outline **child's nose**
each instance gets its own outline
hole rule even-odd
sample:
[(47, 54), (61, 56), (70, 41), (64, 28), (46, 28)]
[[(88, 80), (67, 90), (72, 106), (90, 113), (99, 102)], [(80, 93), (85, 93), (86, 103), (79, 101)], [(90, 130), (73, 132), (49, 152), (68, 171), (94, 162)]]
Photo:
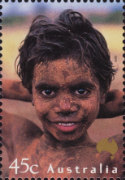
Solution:
[(71, 102), (70, 98), (64, 98), (60, 99), (59, 105), (60, 109), (60, 110), (64, 111), (68, 111), (71, 110)]
[(66, 115), (67, 115), (77, 112), (79, 109), (78, 105), (75, 104), (71, 99), (67, 97), (64, 97), (60, 99), (58, 103), (58, 107), (56, 109), (57, 114), (58, 113), (62, 113)]

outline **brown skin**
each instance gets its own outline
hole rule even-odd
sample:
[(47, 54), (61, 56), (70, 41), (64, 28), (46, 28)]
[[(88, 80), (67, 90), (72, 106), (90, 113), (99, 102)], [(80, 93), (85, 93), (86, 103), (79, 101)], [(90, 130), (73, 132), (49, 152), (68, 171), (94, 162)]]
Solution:
[(8, 171), (8, 167), (10, 164), (16, 157), (17, 152), (19, 152), (22, 154), (23, 151), (31, 144), (34, 139), (37, 139), (41, 137), (43, 133), (42, 132), (38, 126), (29, 120), (19, 116), (3, 111), (2, 114), (3, 117), (2, 122), (2, 142), (4, 147), (3, 151), (7, 152), (6, 153), (6, 156), (3, 155), (4, 159), (3, 157), (2, 164), (4, 165), (3, 177), (5, 178), (4, 176), (7, 176)]
[[(39, 138), (41, 137), (43, 133), (42, 132), (38, 126), (29, 120), (27, 119), (13, 114), (3, 111), (2, 114), (3, 117), (2, 122), (2, 139), (3, 143), (6, 148), (8, 153), (9, 159), (11, 161), (12, 161), (14, 157), (15, 159), (16, 153), (18, 150), (18, 146), (19, 146), (24, 149), (21, 150), (24, 150), (30, 144), (31, 144), (34, 139)], [(22, 145), (23, 143), (23, 147)]]
[(104, 105), (103, 103), (100, 107), (100, 109), (99, 113), (98, 118), (114, 118), (112, 117), (123, 115), (123, 92), (120, 91), (116, 89), (113, 90), (108, 92), (106, 96), (106, 101)]
[[(123, 149), (122, 144), (122, 138), (121, 136), (113, 137), (117, 143), (119, 148), (118, 152), (115, 155), (115, 157), (112, 161), (110, 158), (110, 154), (107, 152), (103, 152), (99, 154), (97, 153), (96, 146), (94, 143), (90, 143), (80, 146), (75, 145), (73, 146), (67, 147), (69, 146), (61, 147), (58, 146), (54, 147), (49, 146), (51, 145), (45, 144), (44, 136), (42, 136), (42, 138), (38, 141), (39, 140), (34, 140), (33, 142), (24, 153), (18, 155), (18, 162), (21, 162), (22, 157), (29, 158), (28, 165), (30, 166), (34, 165), (32, 164), (38, 165), (38, 168), (34, 168), (35, 171), (39, 171), (39, 173), (38, 174), (34, 174), (29, 172), (25, 173), (20, 173), (19, 170), (17, 175), (16, 176), (13, 170), (10, 171), (9, 178), (13, 178), (11, 177), (17, 178), (21, 177), (22, 178), (45, 178), (52, 178), (52, 177), (56, 179), (60, 177), (61, 178), (76, 178), (81, 178), (85, 177), (89, 179), (90, 178), (105, 178), (114, 178), (121, 177), (122, 179), (122, 160), (123, 156), (122, 153)], [(60, 174), (56, 171), (58, 167), (64, 167), (65, 170), (67, 167), (71, 167), (73, 171), (71, 174), (67, 173), (66, 169), (65, 171), (64, 169), (64, 173)], [(84, 167), (88, 167), (89, 171), (92, 167), (97, 167), (97, 171), (96, 174), (92, 174), (88, 171), (87, 170), (85, 174), (82, 173), (82, 168)], [(51, 163), (54, 169), (54, 174), (50, 172), (48, 173), (47, 173), (49, 166), (50, 162)], [(112, 174), (111, 171), (113, 167), (117, 167), (118, 169), (118, 173), (116, 174)], [(100, 163), (104, 164), (103, 165), (103, 172), (101, 175), (98, 168)], [(81, 171), (81, 173), (76, 173), (74, 169), (77, 165)], [(109, 173), (107, 175), (105, 172), (105, 165), (108, 165), (109, 169)], [(24, 171), (26, 169), (25, 168), (21, 166), (20, 171)]]
[(2, 90), (3, 88), (2, 94), (3, 98), (12, 99), (22, 100), (27, 101), (31, 101), (31, 94), (29, 94), (28, 90), (25, 88), (24, 87), (22, 84), (23, 83), (17, 80), (3, 79), (2, 82)]
[[(85, 139), (87, 129), (92, 123), (96, 118), (98, 114), (100, 104), (104, 102), (104, 94), (101, 93), (98, 81), (94, 76), (92, 72), (86, 66), (82, 66), (78, 65), (76, 61), (71, 59), (61, 59), (54, 61), (47, 64), (40, 64), (36, 66), (34, 70), (33, 85), (33, 102), (37, 113), (43, 125), (44, 130), (47, 136), (52, 135), (56, 140), (63, 141), (74, 141), (80, 138)], [(66, 134), (57, 129), (55, 124), (59, 122), (63, 123), (68, 122), (74, 122), (78, 124), (78, 128), (76, 128), (73, 132)], [(45, 94), (48, 91), (50, 91), (50, 95)], [(81, 94), (80, 95), (79, 90), (82, 90)], [(48, 88), (44, 87), (48, 85)]]
[[(100, 110), (97, 118), (111, 118), (122, 115), (123, 113), (123, 92), (119, 90), (113, 90), (115, 89), (108, 91), (107, 94), (106, 100), (105, 104), (104, 104), (100, 106)], [(30, 95), (27, 89), (23, 86), (21, 81), (15, 80), (3, 79), (2, 82), (2, 94), (3, 98), (12, 99), (20, 100), (25, 101), (30, 101), (31, 103), (32, 97), (31, 93)]]
[[(122, 161), (122, 149), (119, 150), (116, 155), (114, 160), (110, 160), (110, 154), (107, 152), (103, 152), (98, 155), (96, 149), (96, 144), (91, 141), (87, 134), (87, 129), (92, 123), (95, 119), (98, 114), (100, 104), (104, 102), (105, 95), (100, 90), (99, 84), (97, 79), (93, 75), (91, 71), (87, 67), (78, 65), (75, 60), (67, 59), (60, 59), (47, 64), (48, 65), (42, 64), (36, 65), (34, 70), (33, 87), (33, 102), (40, 120), (41, 120), (44, 129), (44, 133), (39, 140), (34, 140), (30, 146), (26, 150), (23, 154), (19, 153), (17, 157), (19, 161), (23, 158), (29, 158), (29, 165), (37, 164), (40, 167), (37, 169), (40, 173), (35, 175), (29, 172), (22, 174), (21, 172), (17, 175), (14, 174), (13, 169), (10, 173), (9, 178), (16, 177), (29, 178), (33, 177), (38, 178), (38, 177), (45, 178), (45, 177), (50, 178), (52, 177), (57, 178), (59, 177), (62, 178), (66, 177), (69, 178), (73, 177), (76, 178), (80, 177), (83, 178), (83, 173), (77, 174), (74, 172), (69, 175), (66, 171), (62, 174), (56, 173), (57, 167), (69, 167), (74, 168), (75, 166), (92, 168), (90, 167), (98, 167), (99, 163), (109, 164), (110, 168), (117, 166), (122, 169), (122, 167), (117, 163)], [(55, 122), (75, 122), (80, 123), (75, 130), (69, 133), (65, 133), (61, 131), (55, 126)], [(88, 178), (93, 177), (112, 177), (114, 178), (122, 176), (121, 175), (120, 169), (117, 175), (109, 173), (110, 174), (99, 174), (97, 169), (97, 173), (92, 175), (91, 173), (87, 172), (84, 176)], [(50, 163), (52, 164), (55, 170), (54, 174), (51, 173), (47, 174), (47, 171)], [(77, 85), (82, 82), (82, 85), (79, 86)], [(25, 169), (21, 168), (20, 170), (22, 171)], [(87, 81), (89, 83), (84, 83)], [(51, 87), (54, 86), (54, 89)], [(111, 172), (111, 168), (109, 171)]]

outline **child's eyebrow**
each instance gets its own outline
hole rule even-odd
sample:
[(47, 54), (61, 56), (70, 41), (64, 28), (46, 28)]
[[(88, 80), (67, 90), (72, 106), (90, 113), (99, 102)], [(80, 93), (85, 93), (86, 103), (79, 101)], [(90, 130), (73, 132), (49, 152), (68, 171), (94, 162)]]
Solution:
[(55, 85), (52, 83), (47, 83), (42, 82), (38, 83), (35, 87), (35, 89), (37, 89), (38, 90), (44, 88), (42, 89), (47, 88), (58, 89), (59, 87), (59, 86), (55, 84)]
[(95, 87), (95, 84), (92, 83), (87, 81), (80, 81), (82, 82), (73, 83), (69, 85), (69, 88), (72, 89), (84, 88), (95, 89), (96, 85)]
[[(95, 89), (95, 84), (94, 84), (91, 82), (86, 81), (83, 81), (79, 82), (71, 82), (66, 85), (69, 89), (74, 90), (72, 89), (84, 88)], [(38, 83), (35, 87), (35, 89), (40, 90), (38, 89), (50, 88), (55, 89), (55, 90), (60, 88), (59, 84), (50, 82), (46, 83), (45, 82), (42, 82)]]

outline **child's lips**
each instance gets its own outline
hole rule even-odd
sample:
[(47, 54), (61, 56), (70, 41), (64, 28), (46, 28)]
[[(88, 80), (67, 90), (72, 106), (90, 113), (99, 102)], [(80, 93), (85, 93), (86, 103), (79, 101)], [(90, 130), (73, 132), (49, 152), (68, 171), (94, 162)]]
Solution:
[(63, 132), (71, 132), (75, 130), (81, 126), (84, 121), (79, 119), (78, 121), (78, 117), (62, 117), (58, 118), (54, 118), (56, 119), (54, 121), (50, 120), (47, 121), (51, 124), (49, 125), (52, 126), (59, 130)]
[(60, 122), (58, 123), (53, 123), (55, 127), (56, 125), (56, 128), (63, 132), (71, 132), (78, 128), (81, 124), (81, 122), (77, 123), (73, 122)]

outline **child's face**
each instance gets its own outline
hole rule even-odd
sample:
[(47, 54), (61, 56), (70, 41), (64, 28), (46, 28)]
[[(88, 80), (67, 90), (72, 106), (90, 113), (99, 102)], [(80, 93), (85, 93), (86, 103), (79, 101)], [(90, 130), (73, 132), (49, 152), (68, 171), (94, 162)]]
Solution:
[(63, 141), (69, 141), (76, 140), (81, 137), (85, 135), (88, 128), (90, 126), (97, 116), (99, 111), (99, 108), (102, 98), (98, 81), (89, 68), (84, 65), (80, 66), (75, 60), (71, 59), (60, 59), (53, 61), (46, 64), (41, 63), (35, 66), (34, 72), (33, 83), (33, 101), (38, 115), (43, 125), (44, 130), (53, 136), (58, 140)]

